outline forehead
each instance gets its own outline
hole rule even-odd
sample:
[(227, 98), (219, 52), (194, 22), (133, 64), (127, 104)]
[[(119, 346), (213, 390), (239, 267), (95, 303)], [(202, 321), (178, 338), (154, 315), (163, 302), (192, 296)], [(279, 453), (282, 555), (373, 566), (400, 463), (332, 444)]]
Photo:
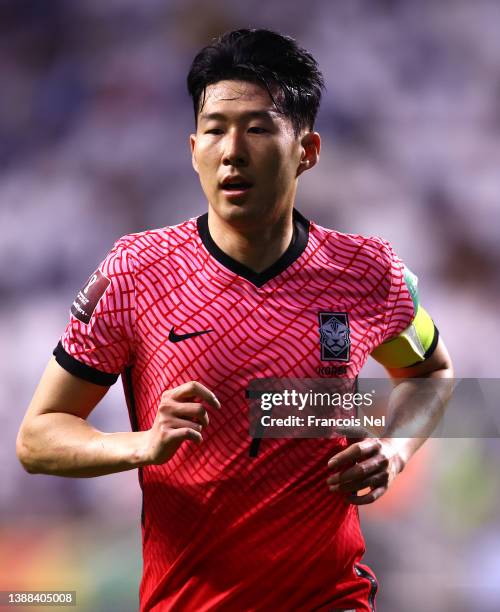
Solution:
[(262, 86), (256, 83), (246, 81), (232, 80), (224, 80), (207, 86), (203, 106), (200, 110), (203, 115), (216, 112), (247, 111), (251, 111), (255, 110), (272, 112), (275, 111), (275, 106), (267, 90)]

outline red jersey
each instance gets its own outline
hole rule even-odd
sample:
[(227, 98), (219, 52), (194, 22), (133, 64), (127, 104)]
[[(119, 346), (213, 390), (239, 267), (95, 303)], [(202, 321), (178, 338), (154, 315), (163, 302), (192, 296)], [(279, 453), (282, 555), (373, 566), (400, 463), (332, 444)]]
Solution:
[(294, 239), (282, 257), (266, 271), (257, 274), (223, 253), (210, 237), (207, 214), (172, 227), (125, 236), (118, 242), (75, 300), (69, 324), (54, 354), (60, 364), (75, 375), (107, 386), (123, 376), (133, 430), (146, 430), (152, 426), (163, 391), (195, 379), (216, 393), (223, 409), (212, 413), (201, 446), (185, 443), (167, 464), (140, 468), (139, 478), (143, 494), (142, 524), (144, 568), (140, 591), (141, 611), (266, 611), (354, 609), (359, 612), (373, 610), (376, 580), (370, 569), (359, 563), (365, 550), (356, 506), (347, 504), (343, 493), (331, 493), (326, 485), (328, 459), (348, 442), (344, 439), (264, 439), (252, 450), (245, 393), (249, 381), (258, 378), (293, 378), (356, 377), (372, 350), (407, 327), (413, 319), (414, 306), (404, 280), (402, 264), (385, 240), (345, 234), (315, 225), (294, 211)]

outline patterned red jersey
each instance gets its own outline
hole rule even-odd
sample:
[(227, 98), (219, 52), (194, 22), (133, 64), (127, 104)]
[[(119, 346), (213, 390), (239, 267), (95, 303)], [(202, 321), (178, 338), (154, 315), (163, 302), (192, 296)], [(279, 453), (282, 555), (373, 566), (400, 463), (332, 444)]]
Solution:
[[(223, 409), (210, 412), (210, 422), (200, 446), (186, 442), (167, 464), (139, 469), (143, 498), (142, 524), (144, 568), (140, 591), (141, 611), (204, 611), (373, 610), (376, 581), (370, 569), (359, 563), (365, 550), (356, 506), (347, 504), (342, 493), (330, 493), (326, 484), (328, 459), (347, 444), (347, 439), (264, 439), (252, 450), (245, 394), (249, 381), (258, 378), (293, 378), (356, 377), (374, 348), (403, 331), (412, 321), (415, 308), (403, 278), (403, 265), (385, 240), (345, 234), (318, 226), (294, 211), (294, 238), (284, 255), (266, 271), (256, 274), (221, 251), (208, 233), (208, 214), (171, 227), (129, 235), (120, 239), (75, 300), (69, 324), (54, 354), (60, 364), (75, 375), (108, 386), (122, 374), (133, 428), (144, 431), (152, 426), (163, 391), (195, 379), (216, 393)], [(343, 338), (339, 346), (324, 341), (327, 328), (336, 329)]]

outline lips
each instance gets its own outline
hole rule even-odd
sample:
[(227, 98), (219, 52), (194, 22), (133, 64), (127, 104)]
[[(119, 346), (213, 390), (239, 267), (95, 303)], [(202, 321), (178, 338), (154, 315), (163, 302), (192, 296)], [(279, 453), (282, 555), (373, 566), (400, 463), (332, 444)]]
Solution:
[(240, 175), (233, 175), (224, 178), (220, 184), (221, 189), (226, 192), (231, 192), (235, 193), (244, 192), (251, 188), (253, 186), (252, 182), (245, 178)]

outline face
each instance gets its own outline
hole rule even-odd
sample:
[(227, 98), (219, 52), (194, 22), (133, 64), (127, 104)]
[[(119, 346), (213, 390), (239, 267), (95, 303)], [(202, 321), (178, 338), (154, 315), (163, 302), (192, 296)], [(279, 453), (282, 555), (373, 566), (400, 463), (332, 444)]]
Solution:
[(267, 91), (259, 85), (251, 82), (230, 80), (207, 86), (204, 104), (199, 113), (196, 133), (190, 136), (193, 163), (210, 206), (217, 216), (228, 222), (256, 225), (275, 221), (291, 210), (294, 203), (298, 176), (317, 162), (319, 151), (319, 134), (309, 132), (296, 136), (291, 121), (276, 112), (272, 101)]

